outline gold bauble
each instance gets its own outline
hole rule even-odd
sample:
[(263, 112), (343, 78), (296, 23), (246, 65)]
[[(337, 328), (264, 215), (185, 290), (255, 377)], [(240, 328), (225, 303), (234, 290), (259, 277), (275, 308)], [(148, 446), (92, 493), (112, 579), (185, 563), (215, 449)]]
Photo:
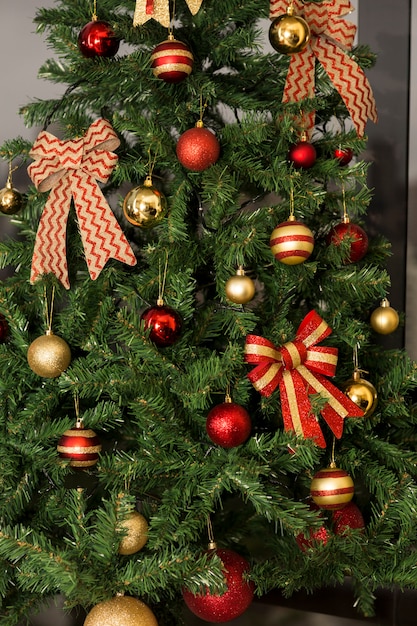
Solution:
[(84, 622), (84, 626), (159, 626), (154, 614), (145, 603), (133, 597), (121, 595), (117, 595), (109, 600), (97, 604), (88, 614)]
[(20, 192), (13, 188), (11, 181), (8, 180), (5, 187), (0, 190), (0, 209), (1, 213), (8, 215), (12, 215), (18, 212), (22, 207), (24, 203), (24, 198)]
[(269, 30), (269, 40), (273, 48), (281, 54), (291, 54), (301, 52), (306, 46), (310, 38), (310, 28), (308, 24), (302, 17), (295, 15), (292, 7), (289, 7), (286, 14), (279, 16), (272, 21)]
[(166, 214), (167, 206), (167, 202), (165, 196), (157, 189), (153, 185), (151, 176), (147, 176), (143, 185), (134, 188), (126, 195), (123, 205), (123, 211), (126, 218), (133, 225), (146, 229), (151, 228), (160, 223)]
[(352, 479), (348, 473), (344, 470), (336, 467), (333, 462), (329, 467), (319, 470), (314, 476), (310, 486), (310, 494), (315, 504), (323, 509), (330, 510), (337, 510), (343, 508), (346, 504), (352, 500), (354, 493), (354, 484)]
[(141, 550), (147, 542), (148, 523), (144, 516), (136, 511), (134, 511), (127, 516), (128, 517), (119, 523), (119, 529), (128, 532), (122, 539), (119, 545), (118, 552), (123, 555), (131, 555)]
[(395, 331), (399, 324), (399, 316), (396, 310), (390, 306), (389, 301), (385, 298), (381, 301), (380, 306), (373, 311), (370, 318), (370, 323), (373, 329), (380, 334), (385, 335), (389, 334)]
[(71, 361), (71, 352), (69, 346), (63, 339), (56, 335), (49, 329), (45, 335), (39, 337), (30, 344), (27, 354), (27, 358), (29, 366), (35, 373), (44, 378), (53, 378), (58, 377), (61, 373), (67, 369)]
[(239, 304), (244, 304), (252, 300), (255, 294), (255, 285), (252, 279), (245, 275), (245, 271), (240, 267), (237, 271), (235, 276), (230, 277), (225, 284), (225, 292), (228, 299), (232, 302)]
[(345, 395), (349, 398), (362, 409), (364, 413), (363, 417), (370, 417), (374, 412), (378, 404), (377, 392), (374, 386), (368, 381), (362, 378), (358, 369), (353, 372), (352, 378), (345, 382), (341, 387)]

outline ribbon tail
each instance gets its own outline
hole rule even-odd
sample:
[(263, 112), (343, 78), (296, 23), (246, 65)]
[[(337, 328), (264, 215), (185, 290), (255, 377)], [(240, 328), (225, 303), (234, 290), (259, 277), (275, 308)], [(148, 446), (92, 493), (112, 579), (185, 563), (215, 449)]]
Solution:
[(170, 26), (170, 21), (169, 0), (137, 0), (136, 3), (133, 21), (133, 26), (140, 26), (150, 19), (153, 18), (163, 26), (167, 28)]
[(323, 42), (322, 38), (318, 38), (314, 45), (314, 51), (333, 83), (336, 87), (346, 106), (359, 137), (364, 135), (365, 127), (368, 119), (376, 123), (378, 118), (374, 96), (368, 80), (359, 65), (334, 43), (327, 39)]
[(43, 274), (52, 273), (57, 277), (66, 289), (70, 288), (66, 255), (66, 229), (71, 201), (71, 194), (70, 183), (66, 181), (52, 189), (45, 205), (38, 227), (32, 260), (30, 282), (35, 283)]
[(297, 435), (313, 439), (316, 444), (322, 448), (326, 448), (326, 442), (320, 427), (316, 418), (312, 411), (311, 404), (306, 389), (306, 385), (296, 370), (285, 370), (280, 383), (280, 391), (283, 421), (285, 431), (294, 431)]
[(247, 376), (257, 391), (262, 395), (267, 397), (271, 395), (278, 385), (281, 377), (282, 363), (261, 363), (252, 370)]
[(202, 0), (186, 0), (188, 7), (191, 13), (194, 15), (198, 12), (201, 6), (202, 2)]
[(81, 237), (84, 248), (88, 269), (92, 280), (96, 279), (109, 259), (112, 258), (132, 266), (136, 264), (136, 258), (112, 211), (94, 179), (79, 172), (74, 172), (72, 176), (72, 188)]
[[(287, 74), (282, 100), (283, 103), (294, 102), (299, 102), (305, 99), (314, 97), (315, 75), (315, 58), (308, 45), (304, 50), (296, 54), (291, 55), (290, 63)], [(314, 111), (303, 115), (303, 126), (306, 132), (310, 132), (314, 125), (315, 115)]]

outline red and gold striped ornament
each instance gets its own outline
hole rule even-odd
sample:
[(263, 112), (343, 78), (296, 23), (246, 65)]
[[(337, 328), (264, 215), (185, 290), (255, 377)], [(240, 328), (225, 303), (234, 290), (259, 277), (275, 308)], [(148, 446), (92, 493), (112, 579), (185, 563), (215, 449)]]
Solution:
[(314, 502), (319, 508), (327, 510), (336, 510), (341, 509), (352, 500), (354, 493), (354, 484), (352, 479), (348, 473), (344, 470), (336, 467), (333, 462), (329, 467), (319, 470), (314, 476), (310, 486), (310, 494)]
[(151, 55), (151, 65), (154, 76), (168, 83), (179, 83), (186, 79), (191, 72), (193, 67), (194, 58), (192, 53), (187, 45), (175, 39), (172, 33), (170, 33), (167, 40), (165, 40), (155, 47)]
[(279, 224), (273, 231), (270, 238), (270, 246), (275, 259), (287, 265), (294, 265), (303, 263), (309, 258), (314, 248), (314, 237), (312, 232), (304, 223), (297, 221), (293, 215), (290, 215), (287, 221)]
[(60, 458), (68, 460), (71, 467), (82, 469), (94, 466), (97, 463), (101, 449), (101, 444), (99, 438), (93, 430), (84, 427), (82, 420), (78, 420), (73, 428), (65, 431), (59, 440), (57, 448)]

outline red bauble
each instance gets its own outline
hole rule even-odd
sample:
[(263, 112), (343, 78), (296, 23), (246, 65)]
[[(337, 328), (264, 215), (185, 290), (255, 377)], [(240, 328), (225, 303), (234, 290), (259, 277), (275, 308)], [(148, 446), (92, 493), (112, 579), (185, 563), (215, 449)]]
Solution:
[(188, 589), (183, 589), (182, 593), (186, 606), (198, 617), (211, 623), (220, 623), (232, 620), (243, 614), (252, 602), (254, 591), (254, 584), (244, 579), (249, 570), (249, 565), (247, 561), (234, 551), (226, 549), (216, 549), (211, 552), (216, 554), (221, 560), (224, 566), (224, 574), (227, 587), (226, 592), (220, 595), (213, 594), (208, 590), (203, 594), (194, 595)]
[(170, 307), (163, 304), (158, 304), (145, 310), (141, 315), (141, 319), (145, 324), (145, 329), (150, 329), (150, 339), (159, 347), (163, 347), (170, 346), (176, 342), (180, 335), (182, 325), (182, 321), (179, 313)]
[(198, 122), (195, 127), (184, 132), (179, 138), (176, 149), (177, 156), (181, 164), (186, 168), (193, 171), (203, 171), (216, 163), (220, 155), (220, 145), (215, 135), (209, 130), (203, 127), (202, 122)]
[(171, 33), (168, 39), (157, 45), (152, 52), (151, 57), (151, 65), (154, 76), (161, 79), (165, 82), (170, 83), (177, 83), (181, 82), (191, 73), (194, 59), (190, 50), (186, 44), (176, 40)]
[(365, 524), (363, 516), (360, 510), (355, 503), (351, 502), (341, 509), (333, 512), (333, 530), (336, 535), (343, 535), (350, 529), (365, 529)]
[(93, 20), (84, 26), (80, 32), (78, 38), (78, 46), (81, 53), (85, 58), (100, 57), (113, 57), (118, 51), (120, 42), (111, 26), (108, 22), (101, 20)]
[(6, 319), (1, 313), (0, 315), (0, 345), (2, 342), (3, 344), (6, 339), (9, 333), (9, 327)]
[(332, 228), (327, 238), (327, 243), (339, 246), (345, 238), (351, 241), (349, 254), (345, 260), (345, 263), (354, 263), (360, 261), (365, 255), (368, 249), (368, 237), (365, 231), (359, 226), (348, 221), (343, 221)]
[(318, 529), (309, 529), (307, 536), (303, 533), (299, 533), (296, 537), (296, 541), (300, 549), (305, 552), (309, 549), (314, 548), (314, 545), (320, 543), (324, 545), (326, 544), (329, 538), (329, 532), (325, 526), (322, 526)]
[(295, 168), (300, 168), (309, 169), (315, 164), (317, 156), (316, 149), (312, 144), (305, 140), (301, 140), (301, 141), (291, 147), (288, 153), (288, 160), (291, 161)]
[(99, 438), (93, 430), (84, 428), (81, 422), (77, 422), (74, 428), (67, 430), (58, 441), (57, 450), (61, 458), (66, 459), (70, 461), (70, 466), (79, 469), (91, 467), (96, 464), (101, 450), (101, 446)]
[(231, 401), (227, 401), (217, 405), (210, 410), (207, 416), (206, 427), (207, 432), (211, 440), (216, 444), (226, 448), (232, 448), (240, 445), (248, 439), (251, 431), (251, 420), (249, 415), (245, 408)]
[(338, 161), (341, 166), (345, 166), (349, 164), (353, 157), (353, 150), (349, 148), (343, 148), (339, 147), (334, 150), (334, 156)]

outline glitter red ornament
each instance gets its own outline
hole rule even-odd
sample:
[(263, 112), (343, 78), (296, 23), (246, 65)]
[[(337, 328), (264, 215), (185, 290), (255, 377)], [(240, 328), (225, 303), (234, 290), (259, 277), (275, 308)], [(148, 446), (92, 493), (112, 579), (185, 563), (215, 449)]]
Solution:
[(368, 237), (365, 231), (358, 225), (350, 222), (350, 220), (347, 216), (344, 220), (332, 228), (327, 237), (327, 243), (332, 245), (339, 246), (345, 241), (350, 242), (350, 248), (344, 262), (348, 264), (360, 261), (365, 255), (368, 249)]
[(343, 508), (346, 504), (352, 500), (354, 493), (354, 484), (352, 479), (346, 471), (337, 467), (332, 463), (329, 467), (318, 471), (314, 476), (310, 486), (310, 494), (314, 502), (319, 508), (327, 510), (335, 510)]
[(193, 66), (194, 59), (192, 53), (186, 44), (175, 39), (171, 32), (167, 40), (163, 41), (155, 47), (151, 55), (151, 65), (154, 76), (162, 80), (167, 83), (180, 83), (191, 73)]
[(273, 231), (270, 238), (270, 244), (271, 250), (275, 258), (282, 263), (289, 265), (293, 265), (302, 263), (308, 259), (314, 248), (314, 237), (312, 232), (306, 225), (301, 222), (296, 220), (291, 214), (287, 221), (279, 224)]
[(184, 588), (182, 594), (186, 605), (196, 616), (206, 621), (214, 623), (220, 623), (232, 620), (243, 614), (252, 602), (254, 593), (254, 583), (245, 579), (250, 569), (249, 564), (244, 558), (232, 550), (213, 548), (210, 553), (215, 554), (220, 558), (224, 566), (224, 574), (227, 590), (222, 594), (213, 594), (207, 589), (204, 593), (194, 594)]
[(209, 438), (216, 444), (227, 449), (239, 446), (247, 440), (251, 431), (251, 420), (249, 415), (245, 408), (240, 405), (233, 402), (228, 394), (224, 402), (215, 406), (209, 411), (206, 421), (206, 428)]
[(69, 460), (69, 466), (79, 469), (88, 468), (93, 466), (97, 463), (101, 449), (100, 440), (94, 431), (83, 426), (82, 420), (77, 420), (76, 424), (73, 428), (66, 431), (59, 440), (57, 448), (60, 458)]
[(100, 57), (113, 57), (118, 51), (120, 42), (115, 33), (111, 25), (106, 21), (93, 17), (93, 20), (85, 25), (80, 32), (78, 36), (78, 47), (82, 55), (87, 58)]
[(338, 161), (340, 166), (345, 166), (349, 164), (353, 157), (353, 150), (349, 148), (345, 148), (339, 147), (334, 150), (334, 156)]
[(202, 172), (217, 162), (220, 155), (220, 144), (215, 135), (209, 130), (204, 127), (202, 120), (199, 120), (193, 128), (186, 131), (181, 135), (177, 143), (176, 151), (178, 159), (183, 166), (192, 171)]
[(346, 506), (339, 510), (334, 511), (332, 515), (333, 527), (333, 532), (337, 535), (343, 535), (350, 529), (365, 529), (365, 524), (363, 516), (357, 505), (353, 502), (349, 502)]
[(288, 160), (293, 164), (295, 168), (300, 169), (300, 168), (307, 169), (311, 168), (315, 164), (317, 156), (317, 153), (314, 145), (307, 141), (307, 137), (304, 133), (299, 142), (295, 144), (289, 149), (288, 156)]
[(147, 308), (141, 315), (141, 319), (145, 324), (145, 330), (150, 329), (150, 339), (159, 347), (165, 347), (173, 345), (179, 337), (182, 329), (182, 321), (181, 317), (177, 311), (170, 307), (165, 305), (163, 299), (159, 298), (155, 306)]

